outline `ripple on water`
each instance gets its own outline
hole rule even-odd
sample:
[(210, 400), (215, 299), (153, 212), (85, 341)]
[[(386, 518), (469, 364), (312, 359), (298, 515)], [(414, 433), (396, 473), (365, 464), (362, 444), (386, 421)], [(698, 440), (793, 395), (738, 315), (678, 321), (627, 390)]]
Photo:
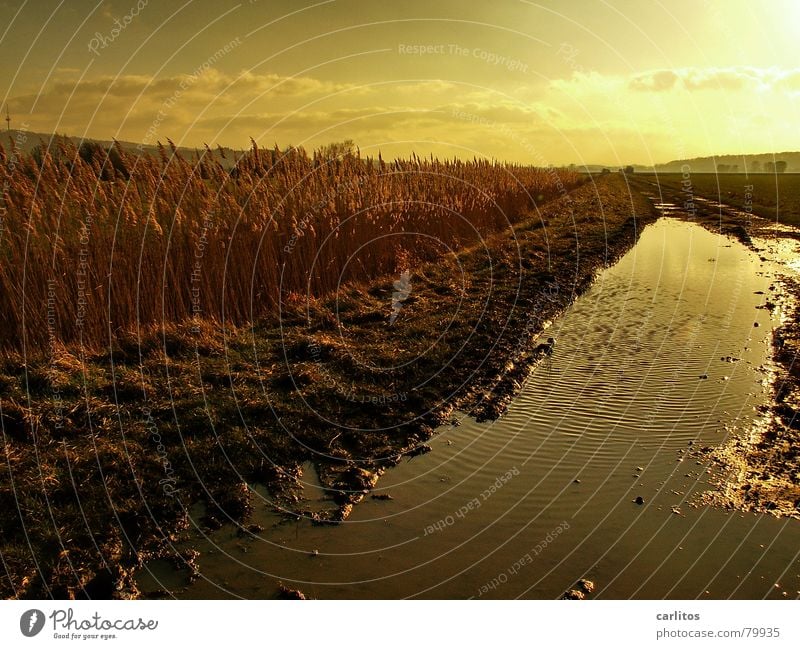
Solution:
[[(381, 491), (393, 495), (393, 501), (367, 500), (338, 528), (319, 528), (303, 522), (289, 528), (270, 522), (262, 536), (270, 542), (254, 542), (245, 557), (223, 538), (215, 541), (242, 561), (233, 563), (223, 552), (202, 557), (204, 577), (187, 590), (184, 597), (222, 596), (218, 584), (225, 582), (240, 597), (272, 596), (277, 578), (297, 585), (314, 597), (476, 597), (484, 584), (506, 574), (504, 582), (483, 597), (556, 597), (582, 576), (594, 579), (599, 597), (698, 597), (703, 595), (749, 597), (776, 596), (768, 587), (789, 567), (789, 574), (800, 574), (794, 555), (800, 544), (799, 526), (767, 518), (686, 506), (692, 491), (706, 489), (707, 467), (689, 456), (690, 442), (700, 445), (721, 443), (726, 427), (750, 425), (767, 397), (761, 382), (769, 357), (770, 312), (759, 308), (777, 271), (742, 246), (691, 224), (665, 218), (646, 228), (636, 246), (610, 269), (548, 330), (558, 340), (551, 358), (534, 369), (503, 418), (480, 424), (466, 417), (458, 428), (443, 426), (430, 442), (434, 452), (403, 462), (380, 479)], [(519, 572), (510, 576), (509, 567), (542, 543), (547, 547)], [(296, 547), (319, 549), (312, 559)], [(514, 478), (492, 489), (511, 470)], [(800, 591), (800, 583), (783, 585)]]

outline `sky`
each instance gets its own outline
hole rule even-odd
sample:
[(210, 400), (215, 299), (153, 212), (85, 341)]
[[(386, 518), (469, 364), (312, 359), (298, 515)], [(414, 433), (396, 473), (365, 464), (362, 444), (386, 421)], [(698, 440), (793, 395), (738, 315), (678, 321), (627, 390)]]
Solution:
[(110, 0), (0, 0), (0, 101), (9, 107), (12, 128), (148, 143), (170, 139), (179, 145), (247, 147), (251, 138), (261, 145), (316, 147), (331, 142), (352, 139), (364, 154), (389, 157), (409, 154), (491, 158), (533, 164), (649, 164), (705, 155), (800, 150), (800, 3), (790, 0), (759, 3), (749, 0), (603, 1), (331, 0)]

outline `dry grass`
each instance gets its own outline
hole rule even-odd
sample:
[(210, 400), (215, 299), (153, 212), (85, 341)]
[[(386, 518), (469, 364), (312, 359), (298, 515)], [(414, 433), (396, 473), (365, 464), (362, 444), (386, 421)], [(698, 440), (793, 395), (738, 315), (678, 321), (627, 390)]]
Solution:
[(0, 346), (29, 353), (77, 342), (95, 350), (137, 331), (194, 320), (240, 325), (279, 312), (282, 303), (307, 294), (317, 298), (334, 291), (341, 282), (370, 280), (414, 261), (431, 261), (519, 221), (537, 204), (581, 183), (576, 173), (475, 161), (468, 162), (413, 158), (389, 163), (348, 154), (336, 159), (307, 154), (302, 149), (260, 150), (254, 145), (230, 173), (205, 153), (190, 162), (163, 148), (160, 158), (132, 155), (119, 149), (80, 151), (65, 142), (36, 159), (14, 150), (0, 150), (0, 181), (5, 189), (3, 227), (0, 236)]

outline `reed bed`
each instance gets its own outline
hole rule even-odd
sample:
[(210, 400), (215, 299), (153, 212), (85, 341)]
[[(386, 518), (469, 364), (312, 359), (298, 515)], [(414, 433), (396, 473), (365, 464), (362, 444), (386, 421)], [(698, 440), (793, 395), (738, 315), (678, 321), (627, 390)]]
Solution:
[(8, 149), (0, 148), (0, 346), (6, 351), (34, 353), (77, 342), (93, 350), (111, 345), (119, 336), (189, 320), (240, 325), (278, 315), (286, 302), (330, 295), (343, 282), (368, 281), (386, 274), (407, 270), (410, 264), (432, 261), (485, 238), (530, 215), (536, 205), (580, 184), (580, 175), (567, 170), (546, 169), (478, 160), (399, 159), (392, 162), (362, 157), (356, 152), (332, 157), (298, 148), (260, 150), (255, 144), (229, 169), (207, 149), (187, 160), (172, 145), (160, 148), (160, 156), (136, 155), (120, 148), (76, 147), (67, 142), (55, 142), (32, 156), (16, 150), (13, 141)]

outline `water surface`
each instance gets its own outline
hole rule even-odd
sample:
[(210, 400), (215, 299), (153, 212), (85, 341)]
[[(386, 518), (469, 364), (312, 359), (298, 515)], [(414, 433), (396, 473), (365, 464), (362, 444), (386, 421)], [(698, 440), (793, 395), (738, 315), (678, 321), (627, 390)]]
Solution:
[[(771, 330), (782, 315), (763, 308), (777, 273), (787, 269), (763, 260), (738, 243), (682, 221), (664, 217), (644, 230), (636, 246), (597, 280), (545, 334), (558, 339), (551, 359), (535, 368), (505, 415), (495, 422), (480, 424), (460, 414), (461, 426), (444, 425), (431, 442), (434, 452), (404, 461), (382, 477), (375, 494), (391, 494), (392, 500), (365, 499), (346, 522), (336, 527), (315, 527), (305, 520), (287, 524), (271, 512), (265, 491), (256, 488), (255, 522), (266, 528), (253, 536), (225, 528), (193, 543), (200, 551), (201, 578), (188, 587), (185, 578), (155, 561), (141, 577), (142, 589), (165, 588), (178, 597), (273, 597), (280, 581), (316, 598), (556, 598), (583, 576), (596, 582), (595, 598), (729, 598), (796, 597), (800, 591), (800, 522), (693, 505), (693, 495), (708, 489), (712, 470), (692, 453), (702, 446), (714, 446), (757, 423), (760, 407), (768, 402)], [(328, 506), (311, 465), (306, 466), (308, 509)]]

